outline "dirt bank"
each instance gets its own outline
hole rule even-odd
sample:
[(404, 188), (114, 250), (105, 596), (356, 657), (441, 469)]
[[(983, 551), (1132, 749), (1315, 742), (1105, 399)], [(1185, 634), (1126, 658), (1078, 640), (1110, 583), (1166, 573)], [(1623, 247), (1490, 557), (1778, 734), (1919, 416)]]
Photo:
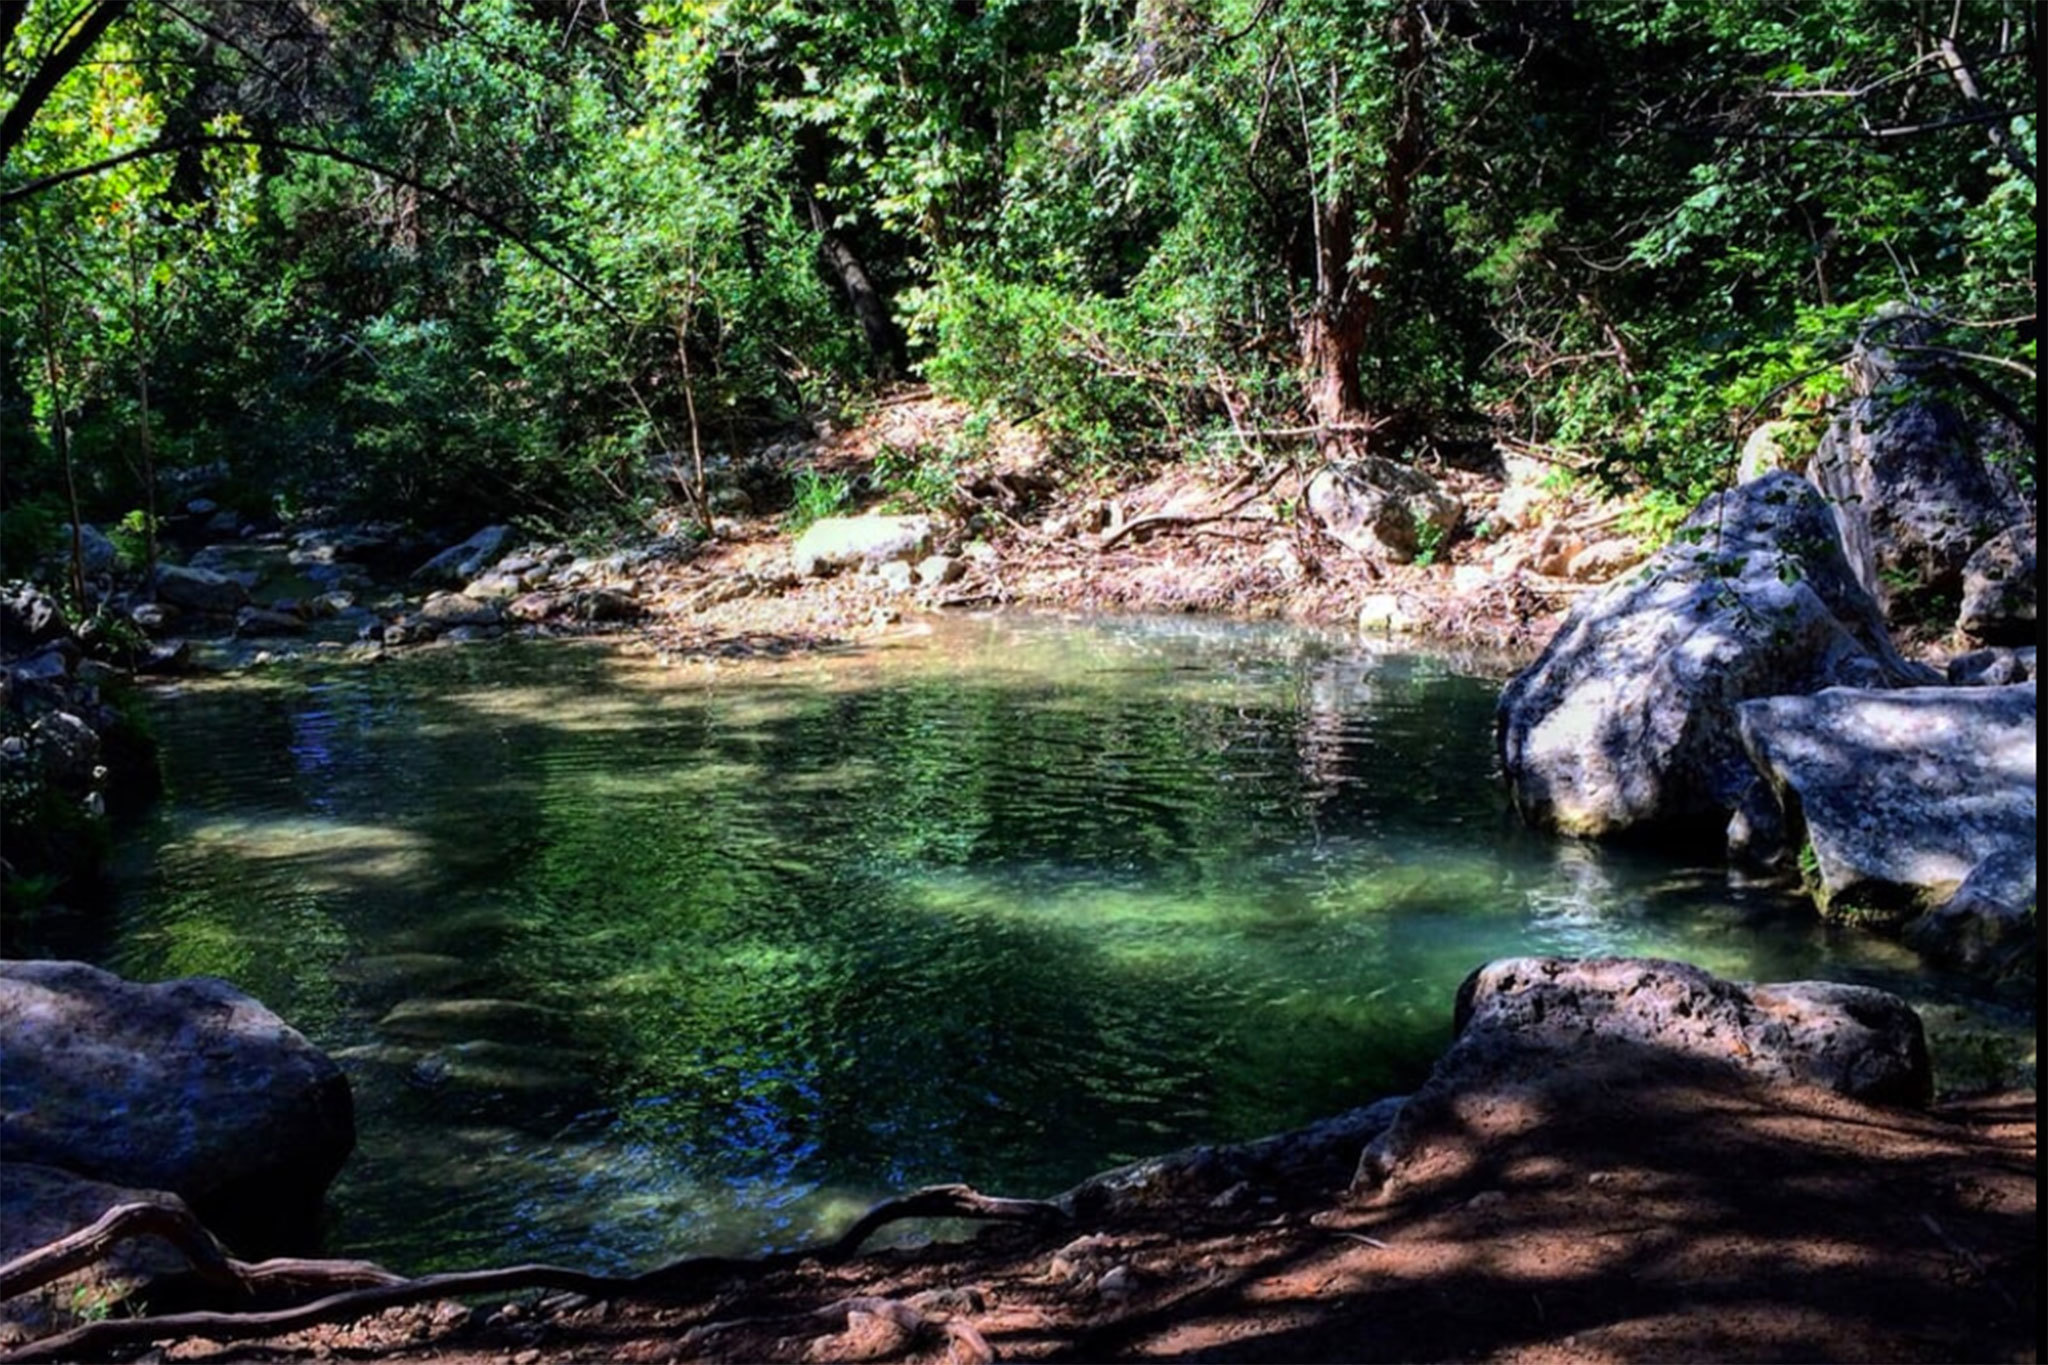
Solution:
[(1275, 1184), (1184, 1185), (1169, 1198), (1098, 1221), (1042, 1230), (996, 1227), (970, 1243), (889, 1250), (831, 1267), (813, 1263), (756, 1279), (735, 1277), (687, 1301), (593, 1304), (525, 1299), (475, 1307), (427, 1306), (230, 1350), (187, 1340), (157, 1358), (225, 1363), (349, 1357), (453, 1365), (533, 1365), (538, 1362), (1113, 1360), (1378, 1361), (2035, 1361), (2039, 1283), (2035, 1096), (2015, 1092), (1944, 1104), (1930, 1114), (1868, 1107), (1813, 1089), (1605, 1074), (1572, 1077), (1484, 1110), (1422, 1151), (1391, 1199), (1349, 1198), (1341, 1159)]

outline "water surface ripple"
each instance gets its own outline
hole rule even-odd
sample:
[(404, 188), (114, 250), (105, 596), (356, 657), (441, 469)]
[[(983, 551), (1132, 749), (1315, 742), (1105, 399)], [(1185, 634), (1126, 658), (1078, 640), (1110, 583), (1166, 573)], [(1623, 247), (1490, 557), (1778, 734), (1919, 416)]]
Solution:
[(113, 966), (143, 978), (214, 972), (254, 993), (343, 1060), (357, 1089), (361, 1146), (337, 1186), (329, 1247), (416, 1271), (536, 1258), (621, 1270), (693, 1249), (750, 1250), (826, 1236), (874, 1197), (954, 1179), (1009, 1194), (1049, 1194), (1109, 1164), (1195, 1142), (1251, 1138), (1412, 1087), (1445, 1042), (1454, 986), (1481, 961), (1511, 953), (1655, 953), (1748, 979), (1834, 978), (1899, 988), (1927, 1011), (1947, 1080), (2032, 1063), (2032, 1022), (1975, 999), (1892, 946), (1819, 928), (1802, 904), (1730, 886), (1720, 870), (1530, 836), (1507, 811), (1491, 753), (1495, 681), (1437, 659), (1289, 630), (1183, 621), (1060, 622), (1002, 618), (949, 624), (919, 641), (731, 674), (661, 670), (598, 648), (505, 644), (188, 686), (157, 709), (169, 795), (133, 845)]

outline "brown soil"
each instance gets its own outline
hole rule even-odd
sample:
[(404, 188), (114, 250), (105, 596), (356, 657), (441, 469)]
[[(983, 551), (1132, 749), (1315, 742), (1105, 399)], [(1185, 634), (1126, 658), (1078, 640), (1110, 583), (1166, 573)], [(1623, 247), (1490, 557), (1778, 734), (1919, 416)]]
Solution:
[[(644, 576), (635, 587), (652, 614), (628, 645), (675, 663), (727, 663), (868, 641), (899, 631), (920, 612), (1009, 608), (1093, 612), (1205, 612), (1349, 628), (1369, 606), (1372, 631), (1386, 631), (1385, 616), (1405, 617), (1392, 628), (1424, 645), (1482, 655), (1504, 668), (1535, 655), (1585, 584), (1518, 568), (1542, 533), (1537, 528), (1453, 537), (1422, 565), (1371, 562), (1318, 533), (1298, 514), (1304, 472), (1289, 468), (1270, 481), (1246, 482), (1233, 467), (1175, 466), (1149, 476), (1069, 475), (1032, 485), (1047, 458), (1025, 435), (998, 428), (983, 462), (962, 472), (962, 485), (983, 487), (944, 510), (941, 546), (955, 551), (972, 538), (993, 552), (951, 586), (907, 598), (889, 593), (870, 577), (850, 574), (783, 585), (772, 580), (791, 543), (778, 517), (721, 519), (719, 536), (688, 564)], [(869, 471), (879, 451), (939, 448), (965, 413), (955, 405), (928, 399), (882, 405), (861, 426), (833, 435), (817, 449), (817, 468), (853, 475)], [(1438, 464), (1429, 471), (1465, 504), (1467, 526), (1485, 526), (1504, 487), (1500, 475)], [(1612, 534), (1619, 510), (1581, 493), (1548, 495), (1546, 524), (1578, 524), (1591, 536)], [(770, 579), (763, 590), (704, 605), (704, 590), (743, 572)], [(1022, 475), (1023, 496), (1014, 500), (987, 487), (989, 474)], [(1162, 517), (1108, 543), (1119, 524)]]
[[(2040, 1277), (2034, 1096), (2011, 1093), (1946, 1104), (1929, 1114), (1873, 1108), (1807, 1088), (1605, 1073), (1558, 1077), (1537, 1092), (1464, 1107), (1461, 1126), (1435, 1135), (1386, 1194), (1351, 1198), (1340, 1168), (1269, 1187), (1180, 1190), (1174, 1199), (1094, 1224), (1036, 1233), (1004, 1226), (967, 1243), (882, 1251), (853, 1262), (736, 1280), (691, 1303), (534, 1303), (416, 1309), (231, 1351), (186, 1341), (165, 1358), (211, 1362), (322, 1359), (337, 1355), (461, 1365), (575, 1361), (1105, 1360), (1382, 1361), (2035, 1361)], [(856, 1297), (907, 1306), (907, 1328), (874, 1311), (848, 1320), (843, 1305)]]
[[(970, 1241), (877, 1251), (857, 1261), (734, 1279), (691, 1301), (584, 1303), (556, 1298), (423, 1307), (241, 1347), (185, 1340), (156, 1358), (219, 1362), (355, 1358), (462, 1365), (533, 1365), (538, 1361), (1147, 1360), (1604, 1362), (1649, 1360), (2034, 1361), (2040, 1349), (2035, 1095), (2021, 1091), (1949, 1102), (1928, 1113), (1873, 1108), (1804, 1088), (1576, 1073), (1465, 1111), (1377, 1196), (1350, 1195), (1348, 1161), (1261, 1187), (1193, 1188), (1101, 1221), (1042, 1232), (999, 1226)], [(1104, 525), (1158, 511), (1206, 517), (1245, 495), (1226, 474), (1189, 470), (1130, 487), (1066, 487), (1027, 507), (992, 510), (994, 558), (925, 606), (1218, 611), (1351, 625), (1367, 600), (1385, 594), (1424, 627), (1423, 639), (1514, 663), (1541, 647), (1579, 586), (1514, 570), (1514, 537), (1453, 542), (1429, 568), (1372, 566), (1313, 536), (1285, 513), (1288, 483), (1227, 519), (1165, 523), (1101, 550)], [(788, 541), (766, 520), (732, 526), (691, 564), (636, 584), (652, 615), (627, 645), (678, 666), (721, 668), (890, 635), (920, 608), (852, 574), (703, 603), (704, 589), (743, 571), (769, 574)], [(893, 404), (828, 447), (827, 459), (858, 467), (884, 443), (911, 449), (952, 419), (941, 404)], [(1500, 485), (1480, 473), (1438, 471), (1481, 517)], [(1612, 514), (1583, 503), (1558, 512), (1596, 526)]]

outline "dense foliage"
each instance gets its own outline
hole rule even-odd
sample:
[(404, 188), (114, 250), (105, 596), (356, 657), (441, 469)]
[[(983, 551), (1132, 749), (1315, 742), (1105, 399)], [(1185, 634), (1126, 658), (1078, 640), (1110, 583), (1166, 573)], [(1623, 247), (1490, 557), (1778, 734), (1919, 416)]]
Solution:
[(557, 521), (646, 508), (667, 483), (701, 500), (703, 462), (905, 373), (1045, 428), (1076, 455), (1133, 460), (1256, 446), (1285, 431), (1402, 455), (1478, 435), (1539, 445), (1619, 481), (1685, 500), (1717, 481), (1750, 427), (1822, 411), (1857, 334), (1884, 305), (1907, 303), (1936, 321), (1920, 338), (1991, 407), (2031, 428), (2034, 410), (2037, 12), (2021, 0), (1533, 0), (1149, 0), (1103, 6), (1064, 0), (613, 0), (332, 0), (32, 0), (0, 7), (0, 441), (5, 441), (5, 556), (17, 567), (76, 513), (150, 528), (166, 476), (223, 465), (248, 513), (327, 503), (427, 519), (490, 509)]

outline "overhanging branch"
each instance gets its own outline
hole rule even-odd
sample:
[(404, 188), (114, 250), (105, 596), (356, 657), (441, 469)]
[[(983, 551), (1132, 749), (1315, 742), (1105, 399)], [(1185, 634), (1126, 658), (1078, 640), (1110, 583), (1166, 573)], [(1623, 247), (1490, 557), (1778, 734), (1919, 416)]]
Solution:
[(337, 148), (272, 136), (209, 133), (164, 137), (130, 151), (49, 174), (0, 192), (0, 207), (8, 206), (75, 180), (101, 174), (134, 161), (202, 147), (254, 147), (319, 158), (350, 166), (399, 183), (473, 218), (495, 236), (512, 245), (570, 285), (612, 317), (620, 316), (619, 309), (602, 290), (556, 260), (553, 256), (501, 217), (447, 188), (361, 156)]

